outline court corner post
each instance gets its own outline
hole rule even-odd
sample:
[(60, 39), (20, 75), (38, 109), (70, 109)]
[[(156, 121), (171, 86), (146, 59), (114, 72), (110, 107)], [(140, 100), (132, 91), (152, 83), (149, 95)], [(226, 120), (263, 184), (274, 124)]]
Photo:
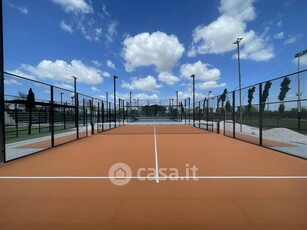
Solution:
[(0, 21), (1, 19), (0, 26), (0, 35), (1, 39), (0, 44), (0, 53), (1, 51), (0, 58), (0, 112), (0, 159), (0, 163), (4, 163), (5, 161), (5, 113), (4, 86), (4, 59), (3, 40), (3, 24), (2, 5), (2, 0), (0, 0)]

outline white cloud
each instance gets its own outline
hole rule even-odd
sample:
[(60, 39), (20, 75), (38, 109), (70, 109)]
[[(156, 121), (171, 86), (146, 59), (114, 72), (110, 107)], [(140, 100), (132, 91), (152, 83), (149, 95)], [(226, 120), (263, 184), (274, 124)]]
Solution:
[[(184, 100), (190, 98), (190, 102), (192, 103), (193, 94), (192, 91), (188, 91), (182, 92), (183, 91), (178, 91), (178, 97), (180, 102), (180, 99), (181, 101), (182, 99), (184, 104)], [(195, 93), (195, 97), (196, 101), (201, 100), (205, 100), (203, 99), (207, 96), (202, 93), (197, 91)], [(187, 103), (187, 107), (188, 109), (188, 105)], [(188, 101), (185, 102), (188, 103)]]
[(71, 63), (66, 63), (65, 61), (61, 60), (52, 61), (48, 60), (42, 60), (37, 66), (33, 66), (25, 64), (21, 65), (22, 72), (26, 72), (39, 78), (48, 79), (52, 79), (58, 81), (67, 82), (71, 82), (74, 80), (70, 77), (73, 76), (78, 77), (77, 82), (92, 84), (102, 83), (103, 79), (101, 75), (101, 71), (93, 67), (85, 65), (82, 61), (78, 60), (72, 60)]
[(109, 17), (110, 17), (110, 14), (107, 12), (105, 4), (103, 4), (102, 9), (103, 10), (102, 17), (106, 16)]
[(286, 44), (291, 44), (295, 43), (300, 36), (301, 35), (289, 35), (285, 42), (283, 43)]
[(195, 79), (203, 81), (209, 81), (218, 80), (220, 77), (220, 70), (216, 68), (210, 68), (210, 65), (208, 64), (203, 63), (200, 61), (197, 62), (193, 64), (185, 64), (181, 66), (180, 71), (181, 75), (184, 77), (188, 79), (192, 79), (189, 77), (193, 74), (195, 74)]
[(17, 69), (13, 70), (10, 71), (10, 69), (8, 72), (13, 74), (19, 76), (33, 80), (37, 79), (35, 78), (36, 77), (32, 75), (24, 72), (25, 71), (21, 71), (20, 69)]
[[(243, 59), (248, 59), (256, 61), (268, 61), (274, 57), (274, 53), (273, 48), (271, 45), (268, 45), (264, 46), (265, 41), (262, 37), (254, 36), (253, 40), (250, 41), (244, 45), (243, 49), (240, 50), (240, 58)], [(235, 54), (231, 57), (234, 59), (237, 59), (237, 54)]]
[(5, 78), (4, 80), (4, 84), (7, 85), (23, 85), (21, 83), (14, 79), (9, 79)]
[(167, 72), (162, 72), (158, 75), (158, 79), (162, 82), (168, 85), (173, 85), (180, 81), (180, 79), (172, 74), (173, 73)]
[(104, 72), (102, 73), (103, 77), (110, 77), (111, 76), (108, 72)]
[(92, 62), (95, 66), (100, 67), (103, 65), (98, 61), (96, 60), (92, 60)]
[(281, 28), (283, 24), (282, 21), (278, 21), (276, 25), (280, 28)]
[(134, 95), (133, 96), (133, 97), (141, 100), (148, 100), (159, 99), (159, 96), (156, 94), (155, 93), (150, 95), (143, 93), (139, 93)]
[(80, 0), (51, 0), (55, 3), (61, 5), (66, 13), (71, 15), (73, 22), (69, 25), (64, 22), (61, 22), (61, 27), (62, 29), (71, 33), (74, 29), (72, 25), (78, 30), (79, 30), (86, 40), (90, 41), (99, 42), (103, 34), (102, 26), (103, 22), (98, 20), (97, 14), (94, 11), (92, 7), (92, 1)]
[(13, 3), (8, 2), (9, 7), (13, 8), (11, 9), (16, 9), (17, 10), (23, 14), (28, 14), (28, 9), (24, 6), (18, 6), (11, 4)]
[(279, 32), (281, 33), (278, 33), (274, 35), (274, 39), (275, 39), (279, 40), (284, 38), (284, 32)]
[(106, 37), (108, 42), (113, 42), (113, 39), (114, 35), (118, 34), (117, 33), (116, 28), (118, 23), (116, 21), (112, 21), (108, 26)]
[(71, 33), (73, 32), (73, 30), (71, 26), (67, 24), (66, 24), (64, 20), (61, 20), (60, 24), (60, 28), (65, 31)]
[(95, 92), (100, 92), (100, 91), (97, 87), (93, 86), (92, 85), (91, 90)]
[(196, 86), (194, 86), (198, 89), (206, 90), (211, 89), (222, 87), (225, 87), (226, 85), (226, 83), (223, 83), (219, 84), (215, 81), (207, 81), (209, 82), (204, 82), (196, 84)]
[(135, 77), (131, 78), (131, 83), (128, 83), (124, 81), (122, 81), (122, 87), (125, 88), (133, 90), (150, 91), (152, 91), (161, 87), (161, 85), (157, 84), (157, 83), (155, 78), (151, 76), (147, 76), (146, 78), (139, 78)]
[(65, 12), (70, 13), (85, 13), (83, 14), (93, 13), (93, 9), (91, 5), (89, 4), (84, 0), (51, 0), (55, 3), (61, 5)]
[(181, 57), (184, 51), (183, 45), (179, 43), (178, 38), (174, 35), (168, 35), (162, 32), (157, 31), (151, 34), (147, 33), (142, 33), (132, 37), (129, 36), (124, 40), (123, 45), (122, 55), (125, 60), (125, 66), (127, 71), (133, 71), (136, 67), (149, 66), (153, 65), (158, 72), (163, 72), (170, 71), (177, 63), (177, 62)]
[[(305, 54), (305, 55), (300, 57), (300, 67), (307, 67), (307, 54)], [(298, 61), (297, 58), (295, 58), (294, 57), (293, 62), (296, 66), (298, 65)]]
[(188, 53), (189, 57), (195, 56), (198, 54), (211, 54), (209, 53), (219, 54), (231, 51), (236, 49), (236, 46), (232, 43), (239, 37), (244, 37), (240, 45), (244, 45), (243, 50), (244, 51), (246, 45), (256, 40), (262, 42), (257, 44), (257, 49), (251, 49), (252, 47), (256, 47), (255, 44), (245, 50), (245, 58), (257, 61), (266, 61), (274, 57), (273, 49), (269, 44), (268, 46), (266, 39), (261, 36), (257, 35), (253, 30), (247, 30), (247, 22), (256, 19), (256, 14), (253, 5), (254, 0), (221, 0), (219, 9), (221, 14), (221, 16), (208, 25), (201, 25), (195, 28), (192, 34), (193, 42)]
[(56, 83), (55, 86), (65, 89), (70, 90), (74, 90), (74, 87), (71, 85), (63, 83)]
[(77, 21), (77, 29), (80, 30), (84, 37), (89, 41), (93, 41), (97, 42), (100, 41), (102, 34), (103, 31), (102, 28), (97, 26), (95, 20), (91, 19), (93, 20), (89, 19), (86, 23), (84, 18)]
[(106, 63), (109, 68), (115, 69), (115, 65), (111, 60), (107, 60)]
[(219, 9), (220, 13), (239, 20), (242, 21), (251, 21), (255, 19), (256, 17), (255, 9), (254, 9), (253, 5), (252, 5), (255, 0), (221, 0), (221, 3)]

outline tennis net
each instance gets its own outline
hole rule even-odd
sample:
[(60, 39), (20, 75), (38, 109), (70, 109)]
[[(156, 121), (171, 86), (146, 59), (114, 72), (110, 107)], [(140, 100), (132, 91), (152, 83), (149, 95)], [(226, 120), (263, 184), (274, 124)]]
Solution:
[(208, 131), (211, 128), (208, 128), (208, 124), (204, 122), (187, 123), (175, 122), (168, 122), (162, 121), (164, 122), (137, 122), (120, 124), (110, 123), (101, 123), (97, 125), (101, 128), (99, 131), (106, 135), (118, 135), (141, 134), (153, 134), (155, 129), (157, 134), (204, 134), (213, 133)]

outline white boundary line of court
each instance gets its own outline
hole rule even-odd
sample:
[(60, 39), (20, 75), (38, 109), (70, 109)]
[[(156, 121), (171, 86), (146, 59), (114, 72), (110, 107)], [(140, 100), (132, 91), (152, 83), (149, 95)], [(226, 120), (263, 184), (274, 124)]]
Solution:
[(159, 183), (159, 173), (158, 169), (159, 171), (158, 160), (158, 154), (157, 147), (156, 132), (156, 128), (154, 124), (154, 140), (155, 156), (155, 165), (156, 171), (155, 169), (156, 179), (156, 183)]
[[(146, 179), (151, 180), (155, 180), (158, 178), (154, 177), (144, 177), (138, 176), (124, 177), (120, 177), (98, 176), (0, 176), (0, 180), (3, 179), (56, 179), (137, 179), (142, 180)], [(175, 177), (159, 177), (160, 180), (164, 179), (167, 180), (180, 180), (199, 179), (307, 179), (307, 176), (198, 176), (194, 177), (184, 176), (179, 176)]]

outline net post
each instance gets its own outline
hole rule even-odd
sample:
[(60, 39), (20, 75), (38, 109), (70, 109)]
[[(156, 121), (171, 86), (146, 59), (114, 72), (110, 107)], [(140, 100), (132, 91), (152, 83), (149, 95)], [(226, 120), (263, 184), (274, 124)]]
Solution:
[(232, 111), (233, 127), (233, 137), (234, 139), (236, 135), (235, 128), (236, 122), (235, 109), (236, 111), (235, 105), (236, 107), (235, 100), (235, 91), (233, 91), (232, 94), (232, 99), (233, 99), (232, 103), (233, 109), (232, 107)]
[(0, 112), (0, 159), (0, 163), (4, 163), (5, 161), (5, 107), (4, 88), (4, 59), (3, 40), (3, 24), (2, 5), (2, 0), (0, 2), (0, 21), (1, 19), (0, 26), (0, 53), (1, 51), (0, 58)]
[(262, 129), (263, 131), (263, 112), (261, 106), (262, 108), (262, 103), (265, 103), (261, 101), (263, 100), (262, 97), (262, 83), (260, 83), (259, 86), (259, 145), (262, 146), (263, 144)]

